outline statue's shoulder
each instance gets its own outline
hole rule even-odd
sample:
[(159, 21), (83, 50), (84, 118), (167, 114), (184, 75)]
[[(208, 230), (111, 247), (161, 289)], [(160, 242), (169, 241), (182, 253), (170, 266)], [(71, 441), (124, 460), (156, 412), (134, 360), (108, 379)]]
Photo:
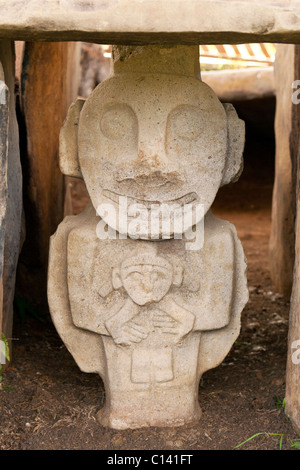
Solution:
[(217, 217), (209, 210), (204, 219), (204, 225), (205, 235), (210, 238), (213, 237), (221, 237), (224, 235), (229, 234), (232, 236), (236, 236), (236, 231), (235, 227), (232, 223), (227, 220), (222, 219)]
[(209, 211), (205, 217), (204, 222), (204, 249), (209, 250), (212, 246), (214, 250), (223, 249), (225, 246), (228, 249), (233, 248), (239, 241), (235, 227), (233, 224), (226, 220), (221, 219), (215, 216)]

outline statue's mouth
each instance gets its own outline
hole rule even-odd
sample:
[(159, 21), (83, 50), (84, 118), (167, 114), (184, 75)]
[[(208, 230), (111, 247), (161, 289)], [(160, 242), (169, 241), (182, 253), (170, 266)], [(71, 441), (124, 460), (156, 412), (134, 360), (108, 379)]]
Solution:
[(165, 204), (170, 206), (175, 205), (183, 206), (187, 204), (193, 204), (198, 202), (199, 198), (195, 192), (191, 192), (180, 197), (179, 198), (162, 201), (145, 199), (140, 199), (125, 195), (122, 195), (107, 189), (102, 190), (102, 195), (106, 198), (110, 200), (114, 203), (118, 205), (120, 204), (120, 198), (127, 197), (127, 205), (129, 206), (132, 204), (139, 204), (143, 205), (150, 210), (152, 205), (158, 205)]
[(117, 180), (119, 184), (125, 184), (129, 186), (136, 185), (140, 187), (147, 187), (150, 189), (154, 189), (158, 188), (167, 184), (173, 184), (173, 185), (178, 183), (177, 180), (173, 181), (168, 178), (161, 175), (151, 177), (147, 175), (142, 175), (134, 178), (128, 178), (120, 180)]
[(122, 169), (118, 170), (115, 175), (115, 179), (119, 185), (121, 191), (128, 192), (133, 188), (137, 187), (139, 191), (141, 188), (150, 190), (155, 190), (160, 189), (163, 187), (165, 188), (180, 187), (183, 183), (182, 179), (179, 174), (175, 171), (171, 171), (165, 172), (165, 171), (149, 169), (148, 167), (143, 167), (139, 168), (134, 168), (134, 170), (127, 169), (127, 168), (123, 171)]

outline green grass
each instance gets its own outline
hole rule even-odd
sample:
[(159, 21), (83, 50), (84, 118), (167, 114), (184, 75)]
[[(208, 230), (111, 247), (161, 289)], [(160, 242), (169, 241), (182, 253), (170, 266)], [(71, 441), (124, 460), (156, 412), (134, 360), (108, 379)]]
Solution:
[(300, 437), (299, 439), (295, 439), (288, 435), (289, 434), (279, 433), (260, 432), (253, 435), (246, 440), (234, 447), (234, 449), (237, 449), (258, 436), (262, 435), (269, 436), (276, 436), (280, 437), (279, 445), (279, 449), (282, 450), (283, 440), (285, 436), (288, 440), (289, 438), (291, 448), (296, 448), (294, 449), (300, 450)]
[[(296, 439), (290, 435), (288, 434), (280, 433), (258, 432), (247, 439), (241, 443), (234, 447), (234, 449), (237, 449), (258, 436), (264, 435), (267, 436), (275, 436), (280, 437), (279, 444), (279, 449), (282, 450), (283, 443), (283, 439), (286, 438), (288, 441), (289, 439), (290, 447), (295, 449), (300, 450), (300, 437), (296, 438)], [(276, 407), (278, 410), (283, 409), (285, 408), (286, 402), (285, 398), (281, 399), (277, 396), (275, 396), (275, 401)]]
[[(2, 342), (1, 345), (2, 348), (4, 344), (4, 351), (2, 351), (0, 352), (5, 354), (4, 355), (7, 361), (10, 361), (9, 347), (8, 342), (3, 332), (1, 334), (1, 339)], [(0, 362), (0, 390), (4, 390), (9, 388), (7, 387), (3, 387), (2, 384), (2, 378), (3, 380), (2, 373), (3, 366)]]
[(277, 395), (275, 398), (276, 406), (276, 407), (279, 411), (279, 409), (284, 409), (285, 407), (285, 397), (282, 401)]

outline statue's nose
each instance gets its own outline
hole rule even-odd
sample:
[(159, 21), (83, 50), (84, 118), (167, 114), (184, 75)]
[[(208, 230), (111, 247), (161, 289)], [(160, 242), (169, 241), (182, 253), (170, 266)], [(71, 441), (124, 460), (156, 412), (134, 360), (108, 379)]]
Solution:
[(143, 283), (143, 287), (145, 291), (145, 292), (149, 293), (152, 292), (157, 281), (157, 274), (155, 273), (146, 273), (148, 274), (144, 274)]
[(139, 123), (138, 152), (138, 162), (141, 163), (147, 164), (153, 168), (159, 169), (164, 168), (169, 164), (165, 149), (166, 135), (166, 129), (165, 116), (161, 116), (157, 109), (151, 109), (150, 113), (147, 113), (147, 118)]
[(140, 141), (138, 156), (137, 161), (137, 165), (146, 166), (152, 169), (153, 171), (158, 170), (165, 170), (168, 164), (168, 160), (165, 151), (164, 142), (161, 141), (161, 139), (157, 139), (149, 141)]
[(179, 162), (168, 158), (165, 147), (165, 125), (155, 121), (152, 116), (147, 122), (147, 125), (142, 121), (139, 131), (139, 135), (137, 152), (132, 159), (126, 161), (117, 171), (115, 177), (119, 183), (126, 184), (134, 182), (141, 186), (146, 190), (151, 190), (163, 187), (166, 188), (166, 185), (180, 185), (182, 180), (178, 166)]

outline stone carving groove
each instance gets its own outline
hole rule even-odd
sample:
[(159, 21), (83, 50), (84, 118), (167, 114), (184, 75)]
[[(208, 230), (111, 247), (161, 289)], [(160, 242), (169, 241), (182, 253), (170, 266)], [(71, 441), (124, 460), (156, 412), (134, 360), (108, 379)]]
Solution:
[[(103, 425), (120, 429), (148, 426), (168, 426), (181, 425), (199, 419), (201, 413), (197, 398), (197, 389), (202, 372), (218, 365), (223, 360), (239, 333), (241, 312), (248, 299), (245, 258), (234, 228), (229, 222), (218, 219), (211, 213), (210, 207), (220, 186), (236, 179), (241, 172), (244, 128), (231, 105), (222, 105), (209, 87), (199, 80), (197, 47), (185, 46), (167, 47), (116, 48), (114, 74), (95, 89), (85, 103), (81, 101), (71, 107), (61, 132), (60, 145), (61, 171), (84, 178), (92, 202), (79, 216), (66, 217), (51, 240), (48, 287), (48, 298), (54, 325), (82, 371), (99, 373), (104, 381), (107, 397), (105, 407), (97, 415)], [(171, 224), (169, 233), (161, 228), (164, 215), (157, 226), (149, 224), (135, 236), (126, 236), (128, 221), (137, 223), (137, 214), (129, 215), (126, 222), (121, 199), (139, 208), (159, 210), (164, 206), (170, 207)], [(187, 205), (192, 214), (185, 226), (178, 223), (177, 216)], [(204, 229), (202, 246), (193, 247), (190, 236)], [(197, 210), (197, 205), (203, 205), (202, 217)], [(148, 66), (154, 61), (154, 74)]]

